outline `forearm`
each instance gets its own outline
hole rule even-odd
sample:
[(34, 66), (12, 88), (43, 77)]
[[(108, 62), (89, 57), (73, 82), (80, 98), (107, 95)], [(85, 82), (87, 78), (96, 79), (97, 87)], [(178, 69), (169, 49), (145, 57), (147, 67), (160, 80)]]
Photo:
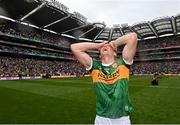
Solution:
[(130, 64), (132, 64), (133, 58), (136, 52), (137, 44), (137, 37), (136, 33), (130, 33), (128, 34), (123, 36), (114, 41), (113, 41), (110, 43), (112, 47), (113, 46), (116, 50), (118, 46), (125, 45), (123, 49), (122, 54), (123, 57), (126, 61), (127, 62)]
[(71, 45), (71, 50), (74, 51), (79, 51), (84, 52), (91, 49), (98, 49), (99, 46), (100, 48), (99, 43), (83, 42), (81, 43), (76, 43)]
[(129, 44), (127, 43), (132, 44), (137, 44), (135, 43), (137, 40), (137, 35), (134, 33), (129, 33), (125, 35), (121, 37), (120, 37), (114, 41), (111, 42), (112, 46), (116, 48), (119, 46)]
[(84, 65), (84, 66), (88, 68), (91, 64), (91, 60), (92, 58), (85, 52), (88, 50), (93, 49), (97, 49), (103, 45), (105, 43), (95, 43), (85, 42), (81, 42), (83, 43), (79, 43), (71, 44), (71, 49), (74, 55), (80, 63)]

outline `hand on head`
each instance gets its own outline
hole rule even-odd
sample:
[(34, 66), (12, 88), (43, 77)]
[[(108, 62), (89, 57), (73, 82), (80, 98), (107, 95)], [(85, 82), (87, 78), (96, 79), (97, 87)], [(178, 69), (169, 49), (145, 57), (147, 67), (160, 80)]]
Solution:
[(98, 44), (97, 49), (99, 50), (105, 45), (109, 42), (108, 41), (104, 41), (104, 42)]
[(100, 51), (101, 48), (107, 46), (111, 47), (114, 51), (117, 51), (117, 47), (116, 46), (113, 42), (114, 41), (112, 41), (108, 43), (108, 41), (105, 41), (101, 43), (100, 42), (97, 49)]
[[(116, 47), (113, 43), (113, 42), (108, 43), (106, 40), (105, 42), (101, 43), (99, 43), (98, 48), (97, 46), (98, 51), (105, 50), (107, 50), (107, 48), (110, 52), (111, 50), (117, 52), (117, 48)], [(110, 49), (108, 49), (108, 48), (109, 48)]]

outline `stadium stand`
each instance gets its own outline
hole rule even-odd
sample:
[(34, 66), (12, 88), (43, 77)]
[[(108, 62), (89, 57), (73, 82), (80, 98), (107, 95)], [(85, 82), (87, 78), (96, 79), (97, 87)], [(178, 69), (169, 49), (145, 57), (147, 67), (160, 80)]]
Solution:
[(172, 36), (167, 36), (165, 37), (152, 39), (144, 40), (139, 41), (138, 50), (137, 55), (136, 53), (134, 64), (132, 68), (131, 69), (133, 74), (152, 74), (156, 72), (158, 72), (166, 74), (178, 74), (180, 73), (180, 69), (179, 65), (180, 61), (179, 62), (180, 56), (180, 50), (179, 52), (180, 44), (180, 35), (176, 35)]
[(157, 72), (159, 72), (163, 74), (179, 74), (180, 72), (180, 68), (179, 61), (156, 61), (152, 62), (147, 62), (135, 63), (135, 64), (132, 68), (132, 70), (131, 68), (133, 74), (153, 74)]
[[(50, 1), (40, 0), (36, 0), (30, 3), (26, 1), (22, 0), (13, 1), (9, 0), (1, 0), (2, 11), (0, 15), (0, 77), (15, 77), (19, 75), (28, 76), (41, 76), (44, 74), (63, 76), (72, 75), (79, 76), (83, 73), (88, 74), (84, 67), (78, 63), (72, 54), (69, 47), (71, 43), (86, 41), (97, 42), (100, 40), (114, 40), (121, 36), (130, 32), (136, 32), (139, 40), (137, 53), (134, 60), (134, 64), (131, 68), (132, 74), (154, 74), (155, 72), (159, 72), (167, 74), (180, 74), (180, 34), (180, 15), (159, 18), (152, 21), (138, 23), (131, 26), (127, 24), (121, 25), (115, 25), (111, 28), (106, 28), (104, 23), (89, 23), (85, 17), (79, 13), (69, 13), (67, 7), (60, 3), (54, 0)], [(87, 52), (92, 56), (98, 59), (98, 52), (94, 50)], [(121, 55), (122, 47), (117, 49), (120, 56)], [(19, 5), (23, 5), (26, 9), (19, 7)]]
[[(16, 77), (20, 74), (24, 76), (41, 76), (45, 74), (48, 74), (52, 76), (57, 75), (67, 76), (74, 75), (78, 76), (82, 74), (82, 72), (86, 73), (86, 71), (82, 65), (81, 65), (77, 62), (67, 61), (69, 62), (61, 61), (46, 60), (34, 59), (25, 58), (13, 57), (2, 57), (1, 55), (0, 66), (0, 77)], [(78, 69), (76, 70), (71, 70), (73, 69)]]
[[(41, 30), (31, 27), (27, 26), (28, 25), (19, 24), (11, 22), (5, 24), (0, 26), (2, 32), (6, 35), (13, 35), (17, 37), (22, 37), (22, 38), (24, 37), (29, 39), (30, 40), (41, 41), (59, 46), (66, 48), (70, 45), (69, 40), (68, 40), (64, 37), (62, 37), (56, 34), (52, 34), (51, 32), (51, 34)], [(59, 42), (60, 41), (62, 42)]]

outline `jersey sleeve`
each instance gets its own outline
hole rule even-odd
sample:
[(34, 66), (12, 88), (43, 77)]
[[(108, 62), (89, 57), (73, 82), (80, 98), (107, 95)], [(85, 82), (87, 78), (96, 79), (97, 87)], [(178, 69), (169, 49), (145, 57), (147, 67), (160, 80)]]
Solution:
[(90, 67), (86, 68), (86, 70), (91, 71), (89, 70), (97, 69), (100, 63), (100, 62), (96, 60), (91, 58), (91, 62)]
[(129, 63), (122, 57), (124, 56), (120, 56), (119, 61), (120, 65), (124, 65), (128, 68), (130, 68), (130, 67), (133, 63), (133, 59), (131, 63)]

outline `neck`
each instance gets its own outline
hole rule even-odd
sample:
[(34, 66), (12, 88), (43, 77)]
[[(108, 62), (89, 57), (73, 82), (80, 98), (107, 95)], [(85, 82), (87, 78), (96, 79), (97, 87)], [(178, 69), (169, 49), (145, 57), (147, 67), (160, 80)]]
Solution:
[(104, 64), (109, 64), (114, 62), (115, 61), (115, 57), (113, 56), (105, 56), (101, 58), (101, 62)]

